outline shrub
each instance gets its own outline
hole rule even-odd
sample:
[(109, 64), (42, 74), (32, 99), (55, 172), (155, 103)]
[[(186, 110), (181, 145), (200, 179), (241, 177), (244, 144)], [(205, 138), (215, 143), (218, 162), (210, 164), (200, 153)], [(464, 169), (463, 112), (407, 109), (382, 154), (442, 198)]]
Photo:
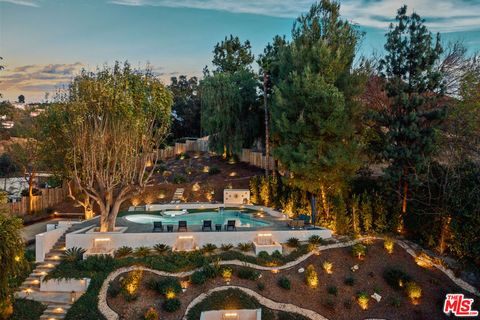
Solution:
[(111, 272), (115, 266), (115, 261), (113, 257), (106, 255), (96, 255), (94, 256), (90, 256), (86, 259), (78, 262), (78, 269), (89, 272)]
[(322, 265), (322, 267), (327, 274), (332, 274), (333, 272), (333, 263), (328, 261), (324, 261)]
[(192, 167), (186, 167), (184, 171), (186, 173), (184, 174), (190, 175), (195, 173), (195, 169)]
[(394, 267), (390, 267), (385, 269), (383, 273), (383, 277), (388, 284), (393, 288), (397, 290), (401, 289), (407, 282), (411, 280), (411, 277), (406, 273), (400, 269)]
[(162, 255), (166, 253), (167, 251), (171, 250), (171, 247), (165, 244), (163, 244), (159, 243), (159, 244), (154, 245), (153, 249), (159, 254)]
[(290, 247), (296, 248), (299, 247), (300, 243), (299, 239), (294, 237), (292, 237), (287, 240), (287, 245)]
[(390, 305), (394, 306), (395, 307), (400, 307), (401, 305), (401, 300), (398, 296), (394, 296), (390, 298)]
[(242, 267), (237, 272), (237, 276), (242, 279), (245, 279), (255, 281), (257, 280), (259, 276), (259, 272), (255, 271), (255, 270), (250, 268)]
[(220, 169), (218, 168), (219, 167), (214, 165), (210, 167), (208, 171), (208, 174), (211, 175), (215, 175), (220, 173)]
[(191, 280), (192, 284), (201, 285), (205, 283), (207, 279), (206, 275), (201, 271), (195, 271), (190, 277), (190, 282)]
[(318, 276), (314, 266), (312, 265), (314, 264), (311, 264), (307, 266), (305, 274), (305, 279), (308, 286), (312, 288), (316, 288), (318, 285)]
[(367, 248), (366, 246), (360, 243), (358, 243), (352, 246), (352, 252), (353, 256), (359, 258), (357, 259), (362, 259), (364, 258), (366, 254)]
[(150, 255), (151, 251), (150, 248), (143, 246), (139, 246), (141, 247), (137, 247), (134, 251), (134, 255), (138, 257), (145, 257), (149, 255)]
[(271, 255), (272, 258), (277, 259), (282, 259), (283, 257), (283, 255), (279, 252), (281, 251), (275, 250)]
[(265, 284), (261, 282), (258, 282), (257, 284), (257, 288), (259, 291), (263, 291), (265, 288)]
[(262, 260), (266, 260), (266, 261), (270, 260), (270, 254), (269, 256), (268, 252), (264, 251), (260, 251), (258, 254), (258, 258)]
[(68, 249), (64, 252), (64, 253), (62, 257), (63, 260), (69, 262), (74, 262), (79, 261), (83, 259), (83, 254), (85, 253), (85, 249), (77, 247), (73, 247)]
[(328, 286), (327, 289), (328, 294), (330, 294), (336, 296), (337, 296), (338, 292), (338, 288), (335, 286)]
[(237, 246), (239, 250), (244, 251), (242, 252), (247, 252), (251, 250), (253, 246), (252, 243), (239, 243)]
[(359, 292), (357, 295), (357, 302), (361, 309), (364, 310), (368, 309), (368, 307), (369, 297), (367, 293), (363, 292)]
[(138, 295), (138, 289), (140, 285), (141, 281), (143, 277), (143, 271), (141, 270), (134, 270), (129, 272), (125, 278), (121, 280), (121, 286), (122, 290), (121, 290), (124, 296), (127, 301), (132, 301), (137, 299)]
[(349, 276), (350, 277), (346, 277), (344, 281), (345, 284), (349, 286), (353, 286), (355, 283), (355, 279), (353, 277)]
[(279, 286), (284, 289), (289, 290), (291, 289), (291, 283), (290, 281), (287, 277), (283, 276), (279, 278), (278, 283)]
[(159, 319), (159, 315), (157, 310), (153, 307), (150, 307), (146, 312), (144, 315), (144, 320), (157, 320)]
[(218, 276), (220, 271), (220, 268), (216, 265), (205, 264), (202, 268), (202, 271), (204, 275), (208, 278), (212, 279)]
[(217, 248), (216, 244), (208, 243), (206, 244), (202, 247), (202, 251), (209, 254), (214, 252)]
[(310, 244), (317, 245), (321, 244), (323, 240), (322, 239), (320, 236), (316, 235), (313, 235), (309, 237), (308, 241)]
[(122, 289), (121, 285), (119, 281), (110, 281), (109, 284), (107, 291), (107, 296), (113, 298), (117, 297), (118, 295), (122, 290)]
[(221, 269), (221, 274), (223, 278), (227, 281), (231, 281), (230, 280), (233, 274), (233, 272), (232, 268), (228, 267), (225, 267)]
[(185, 176), (184, 176), (180, 174), (176, 174), (173, 176), (173, 180), (172, 180), (174, 184), (178, 184), (185, 183), (186, 181), (186, 180)]
[(415, 282), (414, 281), (410, 281), (405, 284), (405, 291), (407, 295), (411, 300), (415, 300), (421, 298), (422, 294), (422, 290), (420, 286)]
[(231, 244), (222, 244), (220, 248), (223, 251), (228, 251), (232, 249), (233, 249), (234, 246)]
[(384, 247), (386, 251), (390, 254), (392, 254), (394, 249), (394, 242), (390, 239), (385, 239), (384, 243)]
[(172, 298), (174, 299), (169, 299), (165, 300), (162, 304), (162, 309), (167, 312), (174, 312), (181, 308), (181, 303), (179, 299), (177, 298)]
[(181, 292), (182, 290), (181, 285), (178, 279), (173, 277), (170, 277), (156, 281), (155, 285), (155, 289), (161, 294), (165, 296), (169, 294), (171, 294), (175, 295)]
[(131, 247), (125, 246), (123, 246), (114, 251), (114, 256), (117, 258), (122, 258), (132, 254), (133, 250)]

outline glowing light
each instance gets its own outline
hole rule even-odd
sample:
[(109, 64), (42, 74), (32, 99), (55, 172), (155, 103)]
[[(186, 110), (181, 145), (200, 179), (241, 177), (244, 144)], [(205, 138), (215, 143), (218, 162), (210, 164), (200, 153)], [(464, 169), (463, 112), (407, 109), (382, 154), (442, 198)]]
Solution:
[(238, 174), (234, 171), (233, 171), (229, 174), (230, 177), (234, 177)]
[(95, 238), (94, 240), (95, 242), (99, 242), (110, 241), (110, 238)]
[(394, 242), (391, 240), (385, 240), (384, 245), (385, 250), (390, 254), (394, 253), (393, 252), (394, 246)]
[(165, 295), (167, 299), (172, 299), (176, 297), (176, 294), (172, 289), (168, 289)]
[(258, 234), (258, 237), (270, 237), (273, 235), (270, 233), (266, 233), (262, 234)]
[(180, 281), (180, 283), (183, 290), (184, 288), (184, 290), (188, 288), (189, 284), (189, 281), (185, 280), (184, 280)]
[(20, 262), (21, 259), (20, 256), (15, 256), (15, 260), (16, 262)]
[(329, 262), (330, 261), (325, 261), (322, 265), (322, 266), (324, 270), (327, 274), (332, 274), (333, 272), (333, 263)]
[(132, 205), (134, 206), (138, 206), (140, 203), (140, 199), (137, 197), (133, 197), (131, 201)]
[(191, 236), (179, 236), (178, 239), (192, 239), (195, 237)]
[(318, 276), (316, 271), (313, 265), (311, 263), (307, 268), (305, 273), (306, 281), (307, 285), (311, 288), (316, 288), (318, 285)]
[(275, 274), (278, 274), (279, 273), (279, 269), (275, 268), (276, 269), (272, 269), (271, 272)]
[(238, 316), (238, 314), (236, 313), (224, 313), (224, 318), (237, 318)]
[(367, 310), (368, 308), (368, 304), (369, 300), (368, 296), (364, 295), (361, 295), (357, 298), (357, 302), (361, 309), (363, 310)]
[(64, 309), (60, 307), (58, 307), (53, 310), (55, 313), (63, 313), (64, 311)]
[(210, 168), (208, 167), (210, 166), (204, 166), (202, 171), (205, 173), (208, 173)]
[(38, 284), (41, 282), (38, 280), (32, 280), (31, 283), (34, 284)]
[(161, 192), (160, 194), (159, 192), (158, 198), (160, 199), (164, 199), (165, 197), (165, 193)]
[(192, 187), (192, 191), (196, 192), (200, 190), (200, 185), (197, 181)]

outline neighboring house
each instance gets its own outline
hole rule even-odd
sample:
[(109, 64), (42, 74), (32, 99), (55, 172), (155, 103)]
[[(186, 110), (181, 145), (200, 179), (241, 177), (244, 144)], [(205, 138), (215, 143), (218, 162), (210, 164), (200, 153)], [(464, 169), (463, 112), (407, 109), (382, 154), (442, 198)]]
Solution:
[(2, 121), (1, 124), (2, 127), (6, 129), (10, 129), (14, 127), (14, 121)]
[(1, 115), (0, 118), (0, 120), (6, 120), (7, 119), (7, 115)]
[(17, 109), (24, 110), (25, 110), (25, 109), (27, 105), (24, 103), (15, 102), (11, 104)]

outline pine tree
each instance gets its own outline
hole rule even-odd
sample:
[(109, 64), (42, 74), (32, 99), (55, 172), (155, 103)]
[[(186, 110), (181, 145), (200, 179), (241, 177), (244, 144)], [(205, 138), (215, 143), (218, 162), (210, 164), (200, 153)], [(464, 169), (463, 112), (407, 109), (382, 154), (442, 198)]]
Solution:
[(363, 229), (367, 234), (371, 232), (372, 226), (372, 206), (371, 201), (369, 196), (366, 192), (362, 194), (361, 203), (361, 213), (362, 217)]
[(374, 195), (373, 207), (375, 215), (374, 225), (375, 229), (376, 232), (381, 233), (386, 232), (388, 227), (387, 220), (387, 211), (384, 204), (382, 197), (378, 194)]
[(351, 204), (352, 226), (355, 237), (361, 234), (360, 219), (360, 215), (359, 198), (356, 194), (352, 196)]
[(334, 212), (335, 212), (335, 232), (342, 235), (349, 234), (351, 231), (351, 220), (348, 215), (346, 205), (344, 200), (342, 196), (338, 196), (336, 200)]
[(410, 188), (412, 183), (416, 183), (416, 178), (428, 162), (434, 150), (435, 142), (435, 128), (438, 122), (443, 116), (442, 110), (438, 105), (438, 99), (443, 93), (443, 88), (441, 80), (441, 73), (437, 70), (436, 65), (442, 52), (439, 34), (435, 39), (425, 26), (423, 20), (414, 12), (410, 17), (406, 14), (408, 7), (404, 6), (398, 10), (396, 18), (398, 24), (390, 26), (390, 30), (387, 34), (387, 41), (385, 45), (386, 55), (380, 62), (382, 76), (386, 81), (385, 89), (390, 102), (389, 106), (377, 114), (377, 120), (386, 130), (383, 138), (386, 143), (384, 157), (390, 164), (386, 171), (387, 178), (397, 190), (401, 204), (401, 210), (402, 216), (406, 214)]

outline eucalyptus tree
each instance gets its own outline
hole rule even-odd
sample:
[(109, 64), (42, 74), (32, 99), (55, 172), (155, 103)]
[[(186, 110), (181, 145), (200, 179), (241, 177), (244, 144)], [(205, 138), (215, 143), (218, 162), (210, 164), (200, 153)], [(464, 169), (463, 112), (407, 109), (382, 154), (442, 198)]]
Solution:
[(363, 77), (352, 68), (361, 33), (347, 21), (340, 18), (340, 4), (326, 0), (312, 5), (310, 11), (297, 19), (292, 30), (292, 41), (281, 49), (277, 65), (278, 79), (275, 85), (272, 109), (272, 129), (276, 142), (273, 151), (274, 156), (279, 160), (289, 174), (289, 182), (312, 194), (312, 207), (316, 196), (320, 195), (325, 220), (331, 221), (329, 200), (329, 195), (337, 194), (360, 165), (357, 157), (358, 149), (353, 125), (355, 109), (359, 107), (356, 97), (361, 93), (363, 85)]
[(95, 73), (83, 71), (72, 81), (67, 92), (57, 103), (68, 130), (66, 145), (68, 149), (64, 151), (66, 161), (70, 162), (68, 169), (79, 189), (95, 201), (100, 210), (100, 232), (113, 231), (120, 206), (128, 199), (142, 191), (151, 178), (154, 170), (147, 170), (151, 160), (155, 163), (157, 159), (157, 148), (168, 134), (170, 123), (172, 100), (172, 93), (149, 70), (142, 72), (138, 70), (132, 70), (128, 62), (121, 66), (118, 62), (111, 68), (105, 67)]

